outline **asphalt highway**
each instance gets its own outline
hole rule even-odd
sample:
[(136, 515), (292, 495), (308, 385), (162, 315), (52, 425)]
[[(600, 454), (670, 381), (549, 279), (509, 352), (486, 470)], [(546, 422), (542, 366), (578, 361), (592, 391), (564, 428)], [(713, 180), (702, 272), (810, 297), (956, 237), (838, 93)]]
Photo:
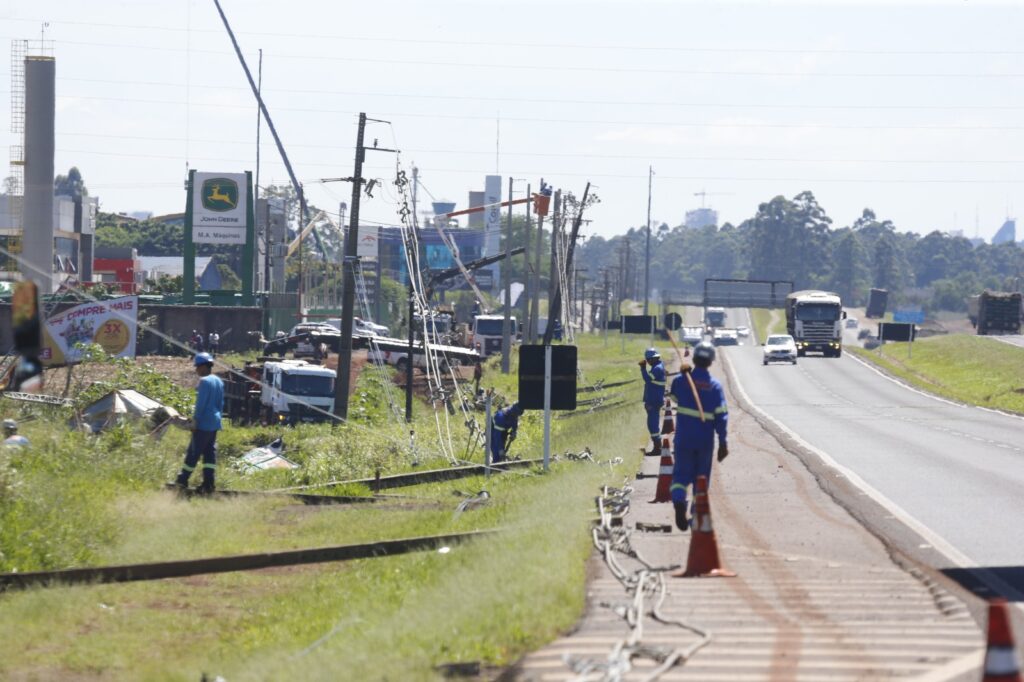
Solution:
[[(885, 376), (847, 353), (837, 360), (809, 355), (794, 365), (774, 364), (762, 367), (762, 350), (753, 338), (746, 345), (721, 349), (727, 364), (752, 403), (787, 430), (874, 490), (867, 494), (887, 500), (889, 517), (911, 522), (911, 526), (924, 531), (925, 542), (918, 547), (938, 550), (937, 568), (964, 566), (989, 567), (1006, 596), (1020, 600), (1024, 592), (1024, 445), (1024, 419), (988, 410), (955, 404), (912, 389)], [(734, 320), (747, 320), (746, 311), (731, 311)]]

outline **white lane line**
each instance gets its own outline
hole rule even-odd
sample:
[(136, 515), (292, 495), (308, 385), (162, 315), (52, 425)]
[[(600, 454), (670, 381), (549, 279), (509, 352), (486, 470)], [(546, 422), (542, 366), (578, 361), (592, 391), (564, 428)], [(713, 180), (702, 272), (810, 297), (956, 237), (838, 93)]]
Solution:
[[(1020, 601), (1021, 597), (1020, 593), (990, 571), (981, 567), (946, 540), (868, 483), (854, 471), (835, 460), (832, 456), (808, 442), (787, 426), (762, 410), (752, 401), (740, 382), (732, 363), (723, 363), (733, 386), (752, 410), (784, 432), (800, 445), (820, 458), (825, 464), (838, 472), (891, 514), (894, 518), (913, 530), (957, 567), (962, 568), (980, 569), (982, 581), (1007, 597), (1016, 596), (1015, 601)], [(1024, 610), (1024, 605), (1017, 605)]]
[(986, 412), (1020, 420), (1024, 420), (1024, 416), (985, 406), (963, 403), (944, 398), (937, 395), (912, 386), (903, 381), (889, 375), (877, 368), (873, 364), (863, 360), (850, 353), (844, 353), (843, 357), (848, 358), (858, 363), (887, 380), (905, 389), (939, 402), (960, 408), (980, 410)]

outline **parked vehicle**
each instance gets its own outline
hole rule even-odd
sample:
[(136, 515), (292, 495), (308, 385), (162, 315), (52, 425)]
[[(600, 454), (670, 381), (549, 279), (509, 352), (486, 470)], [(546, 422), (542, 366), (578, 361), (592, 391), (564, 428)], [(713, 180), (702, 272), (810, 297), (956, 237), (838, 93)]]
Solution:
[(797, 362), (798, 353), (796, 344), (792, 336), (788, 335), (770, 335), (767, 339), (763, 351), (763, 364), (767, 366), (770, 362), (785, 361), (790, 362), (795, 365)]
[(809, 352), (820, 352), (826, 357), (840, 357), (842, 352), (842, 332), (840, 320), (846, 317), (839, 294), (815, 290), (804, 290), (789, 294), (786, 299), (786, 309), (787, 331), (796, 343), (799, 357)]
[(848, 329), (855, 329), (859, 326), (859, 322), (857, 318), (848, 317), (845, 322), (845, 327)]

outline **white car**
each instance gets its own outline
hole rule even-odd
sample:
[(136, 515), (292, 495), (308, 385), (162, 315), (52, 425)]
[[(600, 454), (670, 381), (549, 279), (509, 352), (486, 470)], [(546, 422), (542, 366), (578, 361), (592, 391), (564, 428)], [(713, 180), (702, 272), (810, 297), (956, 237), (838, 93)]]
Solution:
[(852, 317), (848, 317), (845, 322), (845, 327), (848, 329), (855, 329), (859, 327), (859, 322), (857, 318)]
[(712, 344), (716, 346), (733, 345), (739, 345), (739, 335), (735, 329), (727, 328), (717, 328), (713, 330), (712, 339)]
[(704, 331), (702, 327), (696, 326), (688, 326), (683, 328), (683, 341), (691, 346), (695, 346), (703, 341), (704, 335)]
[(797, 361), (798, 354), (796, 345), (792, 336), (788, 335), (769, 335), (764, 345), (763, 358), (763, 364), (767, 365), (771, 362), (783, 361), (790, 362), (795, 365)]
[(750, 331), (749, 327), (745, 326), (740, 326), (736, 327), (737, 334), (741, 337), (747, 337), (750, 335)]

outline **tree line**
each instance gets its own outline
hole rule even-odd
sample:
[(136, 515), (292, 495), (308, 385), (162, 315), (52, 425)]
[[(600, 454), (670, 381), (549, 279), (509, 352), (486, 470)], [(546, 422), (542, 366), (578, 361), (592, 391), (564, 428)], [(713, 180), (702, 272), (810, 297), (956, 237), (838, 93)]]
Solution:
[[(759, 205), (755, 214), (737, 225), (729, 223), (697, 229), (665, 224), (652, 228), (650, 278), (651, 290), (701, 292), (706, 278), (728, 278), (793, 281), (795, 289), (822, 289), (838, 292), (848, 305), (863, 305), (872, 286), (890, 291), (890, 304), (918, 304), (929, 310), (965, 311), (967, 297), (985, 289), (1014, 290), (1020, 286), (1024, 260), (1024, 250), (1014, 243), (974, 245), (969, 239), (935, 230), (925, 235), (897, 231), (896, 225), (867, 208), (850, 226), (837, 227), (809, 190), (790, 198), (779, 196)], [(643, 299), (643, 274), (646, 233), (643, 228), (633, 228), (609, 239), (592, 236), (581, 245), (581, 261), (588, 264), (590, 281), (598, 280), (600, 270), (611, 269), (616, 286), (611, 293), (613, 299)]]

